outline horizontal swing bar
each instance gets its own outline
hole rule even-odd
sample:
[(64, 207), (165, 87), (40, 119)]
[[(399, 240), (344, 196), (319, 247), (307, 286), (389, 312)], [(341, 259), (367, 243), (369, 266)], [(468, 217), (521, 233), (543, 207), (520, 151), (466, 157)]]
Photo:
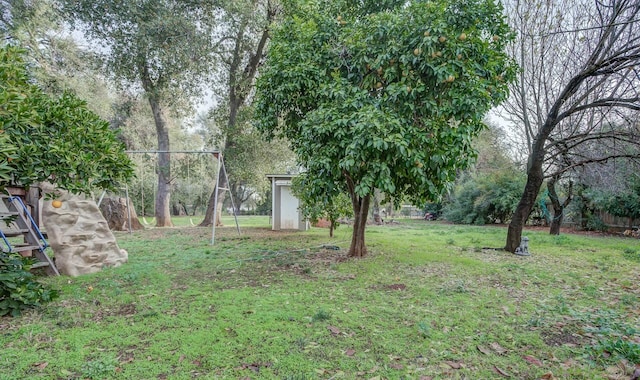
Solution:
[(218, 154), (222, 152), (215, 150), (199, 151), (193, 150), (189, 150), (167, 151), (160, 151), (156, 150), (154, 151), (148, 150), (150, 151), (138, 150), (128, 150), (124, 152), (126, 153), (137, 154), (144, 154), (165, 153), (203, 153)]

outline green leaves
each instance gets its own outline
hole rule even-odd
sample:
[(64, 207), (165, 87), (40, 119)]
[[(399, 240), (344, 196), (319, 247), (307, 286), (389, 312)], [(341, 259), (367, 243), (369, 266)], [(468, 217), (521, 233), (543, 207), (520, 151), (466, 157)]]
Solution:
[(22, 52), (15, 48), (5, 47), (0, 50), (0, 65), (3, 69), (0, 75), (0, 114), (0, 141), (4, 140), (0, 153), (0, 187), (6, 186), (11, 180), (16, 184), (26, 186), (47, 180), (64, 189), (77, 193), (88, 193), (95, 188), (112, 189), (129, 179), (133, 174), (132, 164), (125, 153), (123, 144), (117, 140), (115, 133), (109, 127), (108, 123), (87, 109), (85, 102), (66, 92), (58, 98), (49, 97), (29, 81), (28, 73), (22, 57)]
[(183, 102), (201, 91), (198, 81), (211, 69), (210, 55), (219, 15), (218, 3), (207, 1), (174, 1), (170, 0), (156, 1), (74, 0), (61, 1), (63, 12), (70, 22), (84, 28), (87, 37), (105, 46), (103, 59), (110, 73), (126, 88), (133, 83), (142, 86), (150, 96), (162, 99), (172, 106), (185, 106), (177, 102)]
[(488, 110), (507, 96), (507, 83), (513, 79), (516, 67), (504, 52), (504, 42), (509, 40), (511, 32), (504, 21), (501, 8), (489, 0), (382, 2), (365, 2), (310, 0), (298, 2), (274, 33), (270, 52), (257, 87), (258, 128), (268, 136), (284, 136), (289, 139), (301, 165), (306, 168), (307, 184), (318, 189), (310, 192), (319, 200), (348, 189), (355, 208), (357, 198), (363, 199), (379, 189), (398, 201), (409, 199), (419, 203), (437, 198), (460, 169), (465, 168), (475, 156), (470, 142), (484, 127), (482, 120)]
[(42, 303), (51, 301), (59, 296), (57, 292), (41, 284), (35, 280), (34, 275), (29, 272), (29, 259), (20, 257), (18, 254), (8, 254), (0, 251), (0, 317), (5, 315), (18, 316), (26, 309), (40, 306)]

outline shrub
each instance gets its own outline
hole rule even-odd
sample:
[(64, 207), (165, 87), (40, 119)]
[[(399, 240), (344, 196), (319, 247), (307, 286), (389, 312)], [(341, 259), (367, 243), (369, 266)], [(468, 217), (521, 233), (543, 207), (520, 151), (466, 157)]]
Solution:
[(584, 228), (588, 231), (597, 231), (604, 232), (608, 230), (608, 227), (600, 217), (596, 215), (591, 214), (587, 216), (587, 220)]
[(20, 316), (23, 310), (41, 306), (42, 303), (48, 302), (58, 297), (58, 291), (51, 289), (36, 281), (34, 275), (29, 272), (31, 262), (29, 258), (24, 258), (17, 254), (0, 252), (0, 316), (10, 315), (13, 316)]
[(58, 97), (52, 97), (43, 92), (33, 81), (24, 57), (25, 52), (14, 47), (0, 47), (0, 135), (0, 190), (11, 184), (27, 186), (46, 180), (61, 188), (76, 193), (90, 193), (96, 187), (103, 189), (117, 189), (119, 184), (125, 182), (133, 176), (133, 165), (124, 151), (124, 145), (118, 140), (115, 132), (110, 129), (108, 122), (100, 119), (98, 115), (88, 110), (85, 102), (70, 93), (64, 93)]
[(510, 168), (477, 175), (471, 175), (463, 179), (456, 187), (450, 201), (443, 210), (444, 218), (455, 223), (471, 224), (504, 223), (511, 217), (519, 201), (526, 179), (524, 174), (514, 169)]

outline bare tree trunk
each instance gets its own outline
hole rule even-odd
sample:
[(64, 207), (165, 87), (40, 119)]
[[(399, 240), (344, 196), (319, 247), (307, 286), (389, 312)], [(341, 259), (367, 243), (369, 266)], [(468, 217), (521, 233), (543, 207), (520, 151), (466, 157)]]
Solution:
[[(107, 222), (110, 229), (114, 231), (126, 231), (130, 228), (133, 230), (141, 230), (145, 228), (140, 223), (131, 199), (116, 197), (105, 197), (99, 207), (100, 211)], [(129, 227), (129, 212), (132, 214), (130, 216), (131, 220), (131, 227)]]
[(352, 239), (348, 255), (351, 257), (362, 257), (366, 256), (367, 252), (365, 241), (365, 231), (367, 222), (370, 199), (370, 194), (363, 198), (354, 195), (352, 198), (354, 206), (354, 221)]
[(378, 225), (383, 224), (383, 222), (382, 218), (380, 214), (380, 193), (378, 189), (374, 190), (373, 201), (372, 209), (373, 217), (373, 222)]
[(355, 184), (348, 172), (344, 171), (343, 174), (345, 177), (354, 212), (354, 220), (351, 244), (349, 250), (348, 255), (351, 257), (362, 257), (366, 256), (367, 252), (365, 241), (365, 233), (371, 196), (369, 195), (362, 197), (358, 196), (355, 191)]
[(192, 207), (192, 211), (190, 214), (191, 216), (195, 216), (198, 208), (199, 208), (202, 202), (202, 200), (201, 196), (198, 196), (194, 202), (193, 206)]
[(170, 214), (170, 183), (171, 177), (170, 158), (170, 146), (168, 128), (163, 112), (158, 100), (149, 95), (149, 100), (153, 113), (156, 126), (158, 145), (158, 183), (155, 206), (156, 227), (173, 227)]
[[(216, 226), (223, 226), (221, 219), (224, 197), (226, 194), (224, 189), (226, 189), (228, 185), (228, 180), (223, 171), (221, 170), (219, 181), (216, 187), (218, 194), (218, 199), (216, 221)], [(211, 194), (208, 201), (207, 208), (203, 221), (198, 225), (203, 227), (212, 225), (215, 202), (216, 190), (214, 189)]]
[[(639, 98), (636, 90), (627, 84), (627, 76), (638, 60), (638, 41), (631, 26), (640, 11), (638, 1), (622, 0), (607, 4), (597, 2), (596, 7), (602, 25), (597, 34), (585, 43), (575, 44), (576, 39), (554, 51), (568, 53), (565, 66), (553, 65), (554, 53), (543, 39), (539, 51), (533, 59), (522, 56), (520, 64), (531, 76), (526, 85), (535, 95), (531, 104), (523, 97), (526, 92), (519, 91), (521, 104), (514, 108), (516, 117), (520, 119), (523, 114), (522, 107), (531, 106), (537, 117), (539, 127), (533, 130), (527, 170), (527, 183), (508, 229), (505, 250), (513, 253), (519, 245), (523, 227), (535, 203), (537, 193), (543, 181), (543, 162), (550, 149), (557, 149), (568, 142), (573, 148), (579, 144), (570, 138), (581, 138), (580, 133), (586, 133), (583, 141), (588, 141), (593, 131), (580, 132), (568, 137), (549, 139), (550, 135), (563, 122), (574, 116), (580, 116), (590, 112), (612, 113), (622, 109), (637, 111)], [(565, 170), (592, 162), (599, 162), (595, 159), (571, 163)], [(546, 67), (564, 67), (560, 72), (551, 71), (547, 74)], [(521, 24), (528, 18), (518, 16)], [(575, 74), (567, 65), (575, 65)], [(546, 13), (541, 20), (545, 20), (552, 14)], [(551, 30), (557, 30), (555, 25), (548, 24)], [(524, 53), (524, 41), (519, 52)], [(517, 2), (517, 4), (529, 4), (532, 2)], [(559, 39), (558, 44), (567, 42)], [(607, 160), (612, 156), (599, 159)], [(552, 39), (548, 44), (555, 44)], [(583, 46), (588, 48), (577, 50)]]
[(158, 146), (158, 184), (155, 202), (155, 207), (156, 227), (173, 227), (170, 214), (170, 182), (171, 178), (170, 159), (170, 144), (168, 128), (163, 109), (161, 106), (161, 100), (157, 93), (157, 89), (152, 81), (149, 69), (146, 64), (140, 64), (139, 71), (143, 87), (147, 96), (153, 114), (156, 130)]
[(571, 201), (572, 197), (572, 184), (570, 181), (567, 197), (564, 202), (560, 203), (560, 202), (555, 186), (559, 177), (557, 176), (550, 179), (547, 183), (547, 187), (549, 194), (549, 198), (551, 202), (553, 209), (553, 216), (550, 225), (550, 235), (559, 235), (561, 226), (563, 221), (564, 211)]
[(543, 182), (543, 172), (542, 168), (543, 158), (543, 153), (540, 151), (536, 151), (534, 146), (534, 152), (531, 157), (539, 156), (532, 163), (527, 173), (527, 180), (524, 191), (514, 213), (508, 228), (505, 250), (513, 253), (520, 244), (522, 231), (527, 220), (535, 204), (536, 197)]

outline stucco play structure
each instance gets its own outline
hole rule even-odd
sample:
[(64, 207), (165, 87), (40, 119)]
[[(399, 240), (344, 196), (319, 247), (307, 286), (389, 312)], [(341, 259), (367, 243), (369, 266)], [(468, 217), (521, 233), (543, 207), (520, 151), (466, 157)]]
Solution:
[[(41, 184), (39, 188), (32, 188), (27, 191), (23, 188), (11, 188), (0, 196), (0, 247), (3, 252), (16, 253), (26, 257), (32, 257), (37, 261), (31, 268), (45, 267), (48, 274), (75, 276), (97, 272), (106, 267), (116, 267), (128, 261), (128, 252), (119, 248), (115, 238), (96, 203), (90, 198), (55, 189), (49, 184)], [(50, 246), (56, 259), (51, 259), (45, 250)], [(44, 200), (42, 194), (48, 194)]]
[(56, 190), (43, 184), (43, 191), (47, 193), (55, 191), (58, 196), (53, 200), (43, 200), (41, 209), (42, 223), (47, 233), (48, 241), (55, 255), (55, 263), (60, 273), (73, 276), (98, 272), (105, 267), (116, 267), (128, 261), (128, 251), (119, 248), (115, 238), (95, 201), (82, 195), (75, 195), (65, 191)]

